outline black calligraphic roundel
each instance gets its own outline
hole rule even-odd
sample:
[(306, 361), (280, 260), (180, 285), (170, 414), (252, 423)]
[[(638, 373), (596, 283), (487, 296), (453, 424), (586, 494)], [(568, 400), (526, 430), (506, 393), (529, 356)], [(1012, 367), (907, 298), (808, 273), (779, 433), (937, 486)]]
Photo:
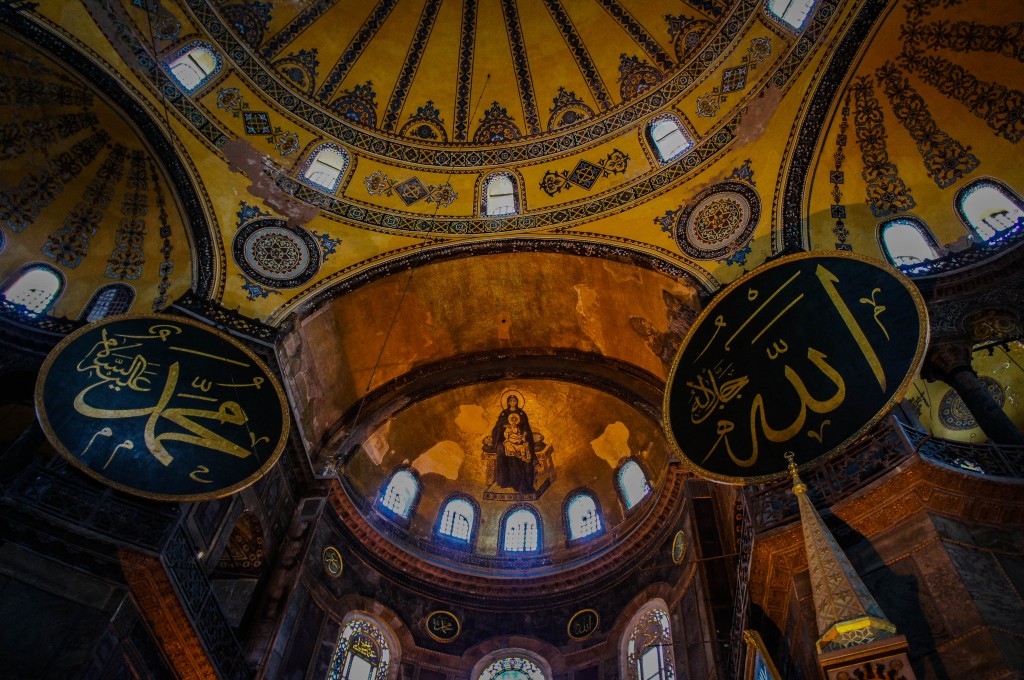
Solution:
[(666, 430), (687, 464), (699, 475), (719, 481), (740, 484), (765, 482), (786, 475), (786, 453), (791, 451), (798, 466), (835, 453), (864, 433), (902, 398), (920, 367), (929, 331), (924, 303), (916, 287), (893, 267), (852, 253), (809, 253), (788, 256), (760, 267), (725, 288), (700, 315), (675, 360), (668, 379), (664, 407)]
[(283, 449), (289, 428), (287, 404), (279, 383), (257, 356), (232, 338), (191, 320), (171, 316), (143, 315), (115, 317), (84, 327), (64, 339), (47, 357), (36, 385), (36, 410), (42, 426), (52, 445), (78, 468), (114, 488), (148, 498), (173, 501), (204, 500), (228, 495), (255, 482), (273, 466)]

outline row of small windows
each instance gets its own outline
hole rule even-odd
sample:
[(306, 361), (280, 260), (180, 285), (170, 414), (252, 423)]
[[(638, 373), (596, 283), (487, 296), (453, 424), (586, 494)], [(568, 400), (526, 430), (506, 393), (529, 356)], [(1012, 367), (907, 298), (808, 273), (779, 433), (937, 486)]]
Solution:
[[(335, 649), (327, 675), (327, 680), (384, 680), (392, 674), (393, 658), (399, 655), (398, 643), (390, 629), (369, 614), (360, 612), (350, 614), (338, 637)], [(671, 650), (673, 644), (669, 616), (662, 600), (654, 600), (643, 607), (632, 619), (620, 642), (620, 674), (624, 680), (673, 680), (676, 676)], [(506, 649), (487, 655), (476, 664), (472, 680), (550, 680), (550, 665), (540, 657), (520, 649)]]
[[(56, 268), (44, 263), (38, 263), (24, 267), (13, 275), (0, 289), (0, 297), (9, 304), (16, 305), (24, 315), (34, 318), (46, 313), (53, 305), (62, 293), (65, 286), (64, 278)], [(135, 299), (135, 289), (129, 285), (121, 283), (113, 283), (101, 287), (93, 295), (83, 310), (79, 318), (88, 322), (94, 322), (113, 315), (127, 313)]]
[(805, 23), (807, 18), (812, 10), (816, 0), (768, 0), (767, 5), (770, 15), (774, 18), (786, 24), (793, 29), (800, 30)]
[[(539, 514), (532, 506), (522, 505), (513, 508), (502, 517), (499, 532), (502, 552), (538, 552), (543, 544), (541, 535)], [(469, 496), (454, 495), (444, 503), (434, 532), (445, 541), (471, 546), (478, 523), (478, 506)], [(565, 505), (565, 516), (569, 541), (574, 541), (602, 533), (603, 525), (595, 498), (588, 491), (578, 491), (570, 496)], [(406, 467), (395, 472), (386, 485), (379, 499), (379, 505), (402, 519), (410, 519), (420, 495), (420, 484), (415, 474)], [(651, 493), (651, 488), (645, 473), (637, 462), (629, 459), (619, 468), (616, 478), (618, 488), (627, 510), (631, 509)]]
[[(990, 179), (979, 179), (965, 186), (955, 195), (954, 204), (958, 216), (968, 229), (974, 241), (985, 243), (1000, 240), (1024, 228), (1024, 201), (1012, 190), (1000, 182)], [(879, 224), (879, 237), (884, 253), (892, 264), (917, 271), (926, 271), (928, 262), (942, 257), (938, 244), (927, 226), (917, 218), (907, 216), (891, 219)]]

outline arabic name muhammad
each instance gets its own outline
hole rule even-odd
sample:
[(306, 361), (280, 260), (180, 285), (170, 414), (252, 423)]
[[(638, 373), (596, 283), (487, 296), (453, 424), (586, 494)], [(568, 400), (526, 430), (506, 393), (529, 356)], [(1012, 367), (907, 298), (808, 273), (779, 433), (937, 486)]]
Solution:
[[(101, 338), (77, 364), (76, 371), (90, 376), (92, 382), (74, 396), (74, 410), (80, 414), (93, 419), (116, 421), (144, 417), (143, 438), (146, 450), (166, 468), (175, 460), (164, 442), (176, 441), (243, 459), (250, 457), (256, 445), (269, 442), (269, 438), (252, 433), (250, 420), (242, 406), (234, 398), (221, 398), (226, 393), (231, 396), (240, 394), (240, 390), (260, 390), (266, 380), (248, 363), (196, 349), (170, 344), (182, 328), (169, 324), (154, 324), (147, 335), (108, 334), (107, 328), (102, 329)], [(247, 374), (244, 379), (225, 382), (206, 376), (192, 374), (190, 358), (200, 356), (233, 366), (232, 377), (241, 369)], [(123, 401), (114, 396), (123, 392), (152, 396), (151, 405), (129, 408), (109, 408), (103, 403), (108, 400)], [(154, 343), (161, 346), (155, 352), (159, 358), (172, 357), (162, 385), (156, 384), (162, 366), (147, 356), (147, 351)], [(231, 433), (230, 426), (247, 428), (250, 447), (241, 446), (215, 430)], [(200, 475), (211, 471), (205, 466), (200, 466), (188, 475), (197, 483), (210, 483)], [(134, 448), (135, 444), (130, 438), (116, 448), (104, 467), (109, 466), (118, 450)], [(94, 434), (81, 456), (91, 447), (97, 435), (110, 436), (111, 428), (105, 427)], [(175, 425), (181, 430), (173, 430), (168, 425)]]

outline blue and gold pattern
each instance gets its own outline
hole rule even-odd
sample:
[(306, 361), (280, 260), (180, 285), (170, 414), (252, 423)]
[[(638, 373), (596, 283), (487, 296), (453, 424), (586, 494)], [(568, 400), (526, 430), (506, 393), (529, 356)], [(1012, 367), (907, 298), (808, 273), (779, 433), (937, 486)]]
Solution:
[(940, 188), (947, 188), (976, 169), (981, 162), (970, 152), (970, 146), (966, 147), (938, 128), (924, 100), (910, 84), (908, 80), (894, 64), (888, 62), (875, 71), (884, 92), (889, 99), (896, 117), (915, 141), (927, 172)]
[(1, 223), (13, 232), (21, 232), (38, 217), (40, 211), (51, 203), (56, 195), (62, 191), (65, 185), (76, 177), (90, 164), (109, 141), (109, 134), (101, 130), (78, 142), (67, 151), (61, 153), (53, 158), (37, 172), (23, 178), (16, 188), (11, 191), (0, 192), (0, 215)]
[[(517, 4), (512, 0), (501, 0), (501, 4), (511, 49), (515, 73), (525, 118), (525, 123), (529, 134), (537, 134), (541, 132), (535, 92), (528, 58), (526, 52), (526, 43), (523, 37)], [(477, 138), (480, 133), (478, 129)]]
[(546, 171), (540, 183), (540, 187), (548, 196), (553, 196), (563, 190), (575, 185), (589, 191), (599, 179), (614, 174), (625, 174), (629, 161), (629, 156), (614, 148), (606, 157), (596, 164), (581, 159), (571, 171)]
[(438, 186), (424, 184), (419, 178), (415, 177), (399, 182), (391, 180), (382, 171), (376, 171), (365, 178), (365, 185), (369, 194), (373, 196), (382, 195), (390, 197), (396, 193), (406, 206), (411, 206), (422, 200), (435, 204), (440, 208), (448, 207), (458, 196), (451, 184), (446, 182)]
[(748, 73), (757, 70), (758, 66), (771, 54), (771, 41), (768, 37), (752, 38), (746, 54), (743, 57), (741, 63), (737, 66), (723, 70), (720, 85), (713, 87), (711, 92), (703, 94), (698, 100), (696, 110), (697, 116), (712, 118), (718, 113), (721, 104), (726, 102), (726, 95), (744, 90), (747, 84)]
[(576, 96), (575, 92), (566, 91), (565, 87), (560, 87), (558, 94), (554, 99), (548, 124), (548, 130), (552, 130), (573, 125), (594, 116), (594, 111), (585, 103)]
[(517, 139), (522, 135), (505, 107), (501, 107), (496, 100), (489, 109), (485, 111), (474, 137), (475, 142), (497, 143)]
[(474, 59), (477, 6), (478, 0), (464, 0), (463, 7), (463, 17), (460, 35), (460, 42), (456, 89), (456, 100), (454, 124), (454, 141), (467, 141), (469, 133), (472, 83), (472, 70)]
[[(939, 405), (939, 419), (943, 426), (950, 430), (962, 431), (975, 429), (978, 425), (973, 415), (955, 390), (949, 388), (943, 396)], [(1000, 408), (1005, 404), (1005, 396), (1002, 386), (993, 378), (982, 375), (979, 379), (984, 388)]]
[(851, 89), (856, 106), (854, 123), (857, 140), (862, 155), (863, 169), (862, 173), (867, 191), (866, 201), (874, 217), (883, 217), (913, 208), (917, 203), (899, 175), (897, 166), (890, 161), (886, 146), (887, 136), (882, 109), (875, 95), (871, 79), (865, 76), (854, 81)]
[(428, 100), (424, 106), (418, 107), (417, 111), (402, 128), (399, 133), (401, 136), (424, 140), (446, 142), (447, 138), (447, 133), (440, 115), (440, 111), (435, 107), (433, 101)]
[[(662, 217), (655, 219), (655, 223), (673, 238), (682, 252), (697, 260), (718, 260), (728, 258), (745, 246), (752, 235), (760, 216), (760, 198), (747, 182), (725, 181), (708, 188), (698, 194), (689, 203), (674, 210), (667, 211)], [(746, 261), (743, 253), (739, 261)]]
[(291, 53), (271, 63), (271, 67), (286, 78), (302, 92), (308, 96), (313, 96), (318, 74), (319, 61), (317, 48), (301, 49), (296, 53)]
[(409, 90), (423, 56), (424, 49), (431, 32), (441, 5), (441, 0), (427, 0), (421, 13), (419, 23), (409, 47), (398, 79), (392, 92), (384, 118), (383, 127), (384, 131), (393, 131), (397, 128), (399, 117), (404, 107)]
[(127, 149), (119, 144), (115, 144), (93, 179), (86, 188), (80, 201), (66, 217), (63, 226), (52, 234), (42, 248), (42, 254), (69, 268), (76, 268), (88, 252), (91, 238), (104, 218), (104, 212), (112, 200), (114, 186), (121, 180)]
[[(605, 85), (586, 47), (571, 20), (568, 16), (560, 0), (543, 0), (554, 22), (558, 27), (575, 60), (580, 72), (584, 77), (593, 96), (603, 110), (608, 110), (613, 103)], [(557, 116), (553, 114), (548, 125), (549, 130), (559, 128), (577, 121), (562, 121), (556, 125), (551, 124), (556, 120)], [(560, 88), (559, 94), (555, 101), (555, 108), (552, 112), (559, 110), (559, 100), (565, 92), (565, 88)], [(575, 93), (571, 93), (572, 99), (576, 100)]]
[(332, 105), (332, 109), (340, 116), (355, 124), (371, 128), (376, 126), (377, 119), (376, 106), (376, 95), (371, 80), (341, 93), (337, 99)]
[(143, 244), (145, 236), (146, 226), (145, 218), (148, 211), (148, 182), (145, 153), (134, 150), (130, 155), (130, 164), (126, 182), (129, 190), (125, 195), (122, 202), (122, 217), (115, 235), (115, 246), (109, 258), (104, 274), (108, 278), (122, 280), (136, 280), (141, 277), (144, 258)]
[[(316, 95), (320, 100), (325, 102), (330, 100), (338, 86), (345, 80), (349, 71), (383, 24), (397, 4), (397, 0), (379, 0), (368, 19), (364, 22), (359, 31), (353, 38), (340, 58), (332, 68), (326, 80)], [(200, 3), (189, 2), (194, 7)]]
[(619, 70), (620, 76), (620, 96), (625, 101), (637, 98), (642, 94), (656, 87), (662, 80), (664, 76), (658, 69), (639, 59), (636, 55), (629, 56), (621, 54)]

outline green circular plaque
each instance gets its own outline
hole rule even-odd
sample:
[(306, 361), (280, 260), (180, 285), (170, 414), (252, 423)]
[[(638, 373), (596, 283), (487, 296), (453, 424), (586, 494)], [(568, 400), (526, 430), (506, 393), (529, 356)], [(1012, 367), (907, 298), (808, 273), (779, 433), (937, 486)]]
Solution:
[(442, 610), (438, 610), (429, 614), (425, 620), (425, 627), (429, 636), (436, 641), (443, 643), (449, 643), (458, 638), (461, 632), (461, 624), (458, 618), (451, 612)]
[(585, 640), (598, 630), (600, 623), (600, 618), (598, 613), (592, 609), (584, 609), (575, 613), (570, 619), (567, 625), (567, 633), (572, 640), (577, 642)]
[(256, 355), (232, 338), (191, 320), (165, 315), (116, 316), (87, 326), (66, 337), (46, 358), (36, 385), (36, 408), (40, 423), (52, 445), (74, 465), (87, 474), (119, 490), (148, 498), (171, 501), (200, 501), (228, 495), (255, 482), (275, 464), (286, 442), (289, 426), (287, 403), (278, 381)]
[(322, 559), (324, 568), (328, 575), (333, 578), (339, 578), (342, 574), (344, 566), (344, 562), (339, 550), (333, 546), (327, 546), (322, 553)]
[(927, 341), (928, 329), (925, 305), (914, 284), (888, 264), (851, 253), (810, 253), (790, 256), (768, 263), (727, 286), (704, 310), (685, 339), (670, 371), (664, 405), (665, 427), (684, 462), (697, 474), (718, 481), (741, 484), (766, 482), (787, 475), (784, 454), (792, 451), (798, 466), (837, 452), (863, 434), (901, 399), (919, 369)]
[(674, 536), (671, 548), (671, 554), (673, 562), (676, 564), (682, 563), (687, 547), (687, 543), (686, 534), (682, 531), (677, 531)]

